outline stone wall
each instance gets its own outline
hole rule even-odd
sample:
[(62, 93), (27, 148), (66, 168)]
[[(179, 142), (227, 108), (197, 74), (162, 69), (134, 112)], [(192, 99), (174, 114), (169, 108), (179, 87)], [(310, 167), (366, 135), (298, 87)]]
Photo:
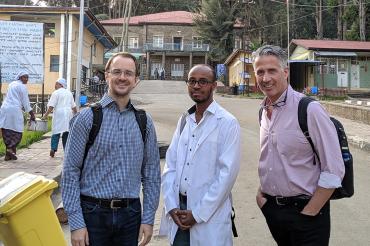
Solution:
[(341, 103), (340, 103), (321, 101), (320, 103), (322, 104), (331, 115), (336, 115), (340, 117), (353, 120), (358, 122), (368, 124), (370, 125), (370, 108), (359, 106), (352, 105), (348, 105)]

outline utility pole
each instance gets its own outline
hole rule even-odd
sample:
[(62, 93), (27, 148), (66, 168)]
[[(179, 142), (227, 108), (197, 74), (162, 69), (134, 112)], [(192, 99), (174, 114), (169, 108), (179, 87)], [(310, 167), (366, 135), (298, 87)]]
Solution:
[(79, 109), (80, 105), (80, 101), (81, 83), (81, 65), (82, 61), (83, 45), (83, 30), (84, 24), (83, 26), (84, 20), (84, 0), (80, 0), (80, 10), (79, 29), (79, 35), (78, 46), (77, 65), (77, 77), (76, 88), (75, 101), (77, 109)]

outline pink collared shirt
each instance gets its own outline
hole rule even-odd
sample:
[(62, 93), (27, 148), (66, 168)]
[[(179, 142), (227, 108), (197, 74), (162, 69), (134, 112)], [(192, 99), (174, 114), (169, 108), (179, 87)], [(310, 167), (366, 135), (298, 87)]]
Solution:
[(286, 104), (280, 107), (274, 107), (272, 113), (271, 120), (267, 118), (266, 110), (263, 110), (260, 131), (260, 138), (261, 152), (259, 164), (259, 174), (262, 192), (274, 196), (294, 196), (302, 194), (312, 195), (318, 186), (325, 188), (336, 188), (341, 186), (341, 181), (344, 175), (344, 165), (336, 132), (335, 127), (324, 108), (317, 102), (310, 103), (307, 110), (307, 117), (308, 129), (313, 142), (321, 161), (319, 164), (317, 160), (314, 166), (314, 154), (309, 143), (299, 127), (298, 118), (298, 104), (300, 99), (304, 95), (293, 90), (290, 84), (287, 89), (276, 102), (283, 101), (287, 92)]

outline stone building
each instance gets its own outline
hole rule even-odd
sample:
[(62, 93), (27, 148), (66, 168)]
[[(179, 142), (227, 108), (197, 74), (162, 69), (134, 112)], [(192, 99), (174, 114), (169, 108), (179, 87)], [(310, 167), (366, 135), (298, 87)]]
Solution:
[(103, 26), (119, 45), (117, 48), (105, 54), (107, 59), (114, 53), (120, 51), (125, 47), (127, 51), (135, 55), (138, 59), (140, 64), (141, 79), (155, 79), (155, 70), (165, 69), (165, 79), (172, 80), (184, 80), (193, 65), (208, 62), (207, 56), (209, 49), (208, 44), (204, 44), (199, 36), (196, 32), (193, 20), (193, 13), (182, 11), (174, 11), (172, 12), (167, 12), (131, 17), (129, 23), (128, 40), (128, 44), (121, 43), (124, 18), (101, 21)]

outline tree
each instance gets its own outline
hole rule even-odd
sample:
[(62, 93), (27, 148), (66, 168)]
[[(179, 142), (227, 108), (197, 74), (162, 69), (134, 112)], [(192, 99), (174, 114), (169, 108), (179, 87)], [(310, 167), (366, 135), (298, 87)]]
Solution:
[(210, 51), (209, 55), (211, 60), (216, 61), (222, 63), (233, 50), (234, 44), (234, 25), (236, 18), (238, 15), (238, 2), (230, 2), (230, 6), (223, 0), (203, 0), (199, 14), (194, 17), (194, 20), (198, 34), (202, 37), (203, 40), (210, 45)]

